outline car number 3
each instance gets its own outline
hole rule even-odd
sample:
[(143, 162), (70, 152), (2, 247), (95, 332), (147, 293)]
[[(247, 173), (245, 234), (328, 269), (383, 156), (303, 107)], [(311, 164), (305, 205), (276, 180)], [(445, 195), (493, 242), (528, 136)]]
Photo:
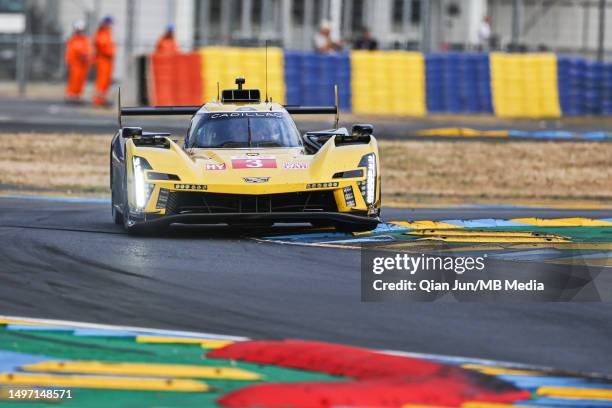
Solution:
[(263, 161), (260, 159), (247, 159), (245, 165), (246, 167), (253, 168), (258, 168), (263, 167)]
[(235, 169), (273, 168), (277, 167), (275, 158), (266, 158), (261, 157), (257, 158), (232, 158), (232, 167)]

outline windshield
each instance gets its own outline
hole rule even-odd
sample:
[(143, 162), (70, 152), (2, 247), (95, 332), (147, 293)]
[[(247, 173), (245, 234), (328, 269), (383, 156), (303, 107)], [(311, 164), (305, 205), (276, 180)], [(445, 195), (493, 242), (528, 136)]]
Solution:
[(284, 112), (220, 112), (199, 114), (194, 117), (186, 146), (192, 148), (210, 148), (297, 147), (301, 146), (299, 132), (289, 115)]

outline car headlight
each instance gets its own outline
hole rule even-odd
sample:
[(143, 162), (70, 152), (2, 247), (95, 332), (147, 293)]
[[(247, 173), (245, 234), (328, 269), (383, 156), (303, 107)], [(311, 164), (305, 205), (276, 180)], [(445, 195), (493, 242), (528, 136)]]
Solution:
[(375, 203), (376, 197), (376, 183), (377, 179), (376, 156), (374, 153), (369, 153), (371, 154), (364, 155), (359, 163), (359, 167), (366, 167), (366, 180), (358, 183), (360, 190), (366, 204), (371, 206)]
[(143, 158), (134, 155), (132, 162), (133, 167), (134, 203), (137, 210), (144, 210), (152, 192), (154, 185), (145, 182), (145, 170), (150, 170), (151, 168), (150, 164)]

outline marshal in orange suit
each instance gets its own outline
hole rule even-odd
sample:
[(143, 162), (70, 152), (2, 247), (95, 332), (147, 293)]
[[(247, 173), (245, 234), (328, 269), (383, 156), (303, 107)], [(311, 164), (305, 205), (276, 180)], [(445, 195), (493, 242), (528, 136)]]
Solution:
[(107, 16), (102, 21), (95, 35), (94, 43), (96, 55), (95, 54), (96, 74), (96, 92), (94, 98), (94, 105), (99, 106), (108, 105), (107, 94), (109, 88), (112, 80), (113, 64), (116, 50), (112, 35), (112, 28), (113, 20), (111, 16)]
[(85, 85), (92, 57), (92, 47), (89, 39), (85, 33), (85, 25), (83, 21), (78, 21), (73, 24), (74, 32), (66, 44), (65, 58), (68, 69), (68, 78), (65, 93), (67, 102), (79, 102)]
[(176, 54), (180, 52), (177, 43), (175, 39), (174, 30), (175, 32), (174, 25), (171, 24), (167, 26), (166, 32), (158, 41), (155, 49), (155, 53), (158, 54), (167, 55)]

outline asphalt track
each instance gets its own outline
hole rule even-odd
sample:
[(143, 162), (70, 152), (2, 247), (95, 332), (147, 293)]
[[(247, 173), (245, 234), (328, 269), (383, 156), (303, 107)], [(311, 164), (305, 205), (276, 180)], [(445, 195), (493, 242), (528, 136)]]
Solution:
[[(111, 222), (108, 203), (74, 202), (0, 198), (0, 312), (4, 314), (173, 329), (202, 331), (260, 338), (290, 337), (337, 342), (397, 350), (500, 360), (612, 374), (612, 305), (599, 303), (555, 303), (476, 304), (460, 303), (360, 303), (359, 250), (285, 245), (255, 241), (227, 228), (200, 228), (176, 231), (164, 237), (145, 238), (129, 236)], [(383, 216), (388, 219), (509, 218), (520, 216), (610, 218), (611, 211), (578, 211), (541, 209), (456, 208), (428, 210), (384, 209)]]

